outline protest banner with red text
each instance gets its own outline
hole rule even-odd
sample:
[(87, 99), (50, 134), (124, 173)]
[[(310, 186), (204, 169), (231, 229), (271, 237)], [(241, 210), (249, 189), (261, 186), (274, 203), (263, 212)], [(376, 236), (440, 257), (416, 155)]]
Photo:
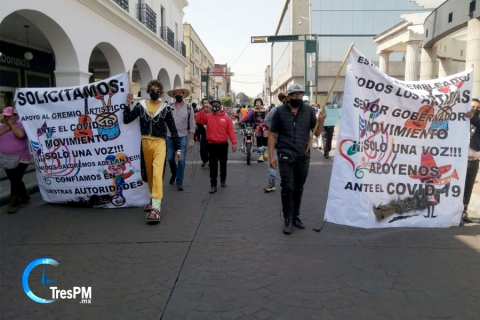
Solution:
[(434, 80), (407, 82), (392, 78), (382, 72), (354, 48), (348, 57), (343, 108), (325, 216), (325, 220), (335, 223), (366, 228), (393, 227), (447, 227), (458, 224), (463, 210), (463, 192), (466, 172), (469, 135), (469, 119), (464, 115), (470, 110), (473, 70)]
[(140, 161), (140, 142), (141, 138), (138, 120), (127, 125), (123, 125), (123, 111), (129, 89), (128, 74), (124, 73), (101, 81), (82, 86), (63, 88), (20, 88), (16, 94), (16, 106), (21, 121), (26, 131), (34, 158), (40, 192), (44, 201), (52, 203), (74, 203), (87, 206), (113, 208), (132, 206), (142, 206), (149, 201), (148, 185), (142, 180)]

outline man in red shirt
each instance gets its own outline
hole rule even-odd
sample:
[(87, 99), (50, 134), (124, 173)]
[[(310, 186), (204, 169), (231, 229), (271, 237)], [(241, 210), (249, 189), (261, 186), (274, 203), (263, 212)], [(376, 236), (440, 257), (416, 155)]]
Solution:
[(210, 176), (211, 188), (209, 193), (214, 194), (217, 190), (218, 162), (220, 162), (220, 178), (222, 187), (226, 187), (226, 178), (227, 172), (226, 168), (228, 156), (228, 139), (232, 144), (232, 151), (236, 153), (237, 147), (237, 143), (232, 121), (225, 113), (222, 109), (221, 102), (218, 100), (212, 100), (210, 103), (212, 109), (212, 113), (207, 114), (205, 108), (196, 114), (195, 121), (201, 125), (206, 125), (206, 135), (208, 143), (209, 156)]

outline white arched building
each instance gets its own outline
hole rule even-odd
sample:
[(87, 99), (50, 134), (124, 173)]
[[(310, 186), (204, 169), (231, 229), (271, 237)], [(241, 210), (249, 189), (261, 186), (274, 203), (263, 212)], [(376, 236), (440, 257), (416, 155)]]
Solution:
[(2, 104), (9, 103), (7, 95), (18, 87), (61, 86), (71, 86), (84, 84), (130, 70), (132, 79), (142, 96), (146, 96), (145, 90), (148, 82), (155, 78), (162, 82), (165, 92), (184, 83), (184, 71), (188, 63), (183, 42), (183, 10), (188, 4), (187, 0), (51, 0), (47, 1), (29, 0), (8, 0), (2, 2), (0, 13), (0, 92), (4, 98)]

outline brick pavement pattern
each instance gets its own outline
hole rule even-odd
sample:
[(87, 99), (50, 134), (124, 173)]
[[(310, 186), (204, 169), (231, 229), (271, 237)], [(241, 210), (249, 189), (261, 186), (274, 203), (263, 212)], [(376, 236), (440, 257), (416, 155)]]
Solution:
[[(324, 223), (323, 218), (333, 159), (325, 160), (320, 152), (314, 151), (302, 207), (302, 218), (307, 227), (288, 236), (282, 234), (280, 187), (275, 193), (264, 194), (262, 189), (267, 183), (267, 163), (246, 166), (244, 154), (229, 154), (230, 159), (238, 160), (228, 166), (227, 188), (220, 188), (216, 194), (209, 195), (208, 169), (187, 165), (184, 192), (178, 192), (167, 183), (163, 205), (164, 217), (160, 225), (145, 225), (143, 211), (139, 208), (109, 210), (77, 208), (45, 204), (37, 193), (32, 198), (32, 202), (14, 215), (4, 214), (6, 207), (1, 208), (0, 319), (286, 319), (480, 319), (480, 220), (477, 215), (475, 224), (447, 229), (418, 229), (410, 228), (366, 230)], [(56, 267), (47, 267), (49, 279), (55, 279), (58, 287), (64, 289), (80, 286), (92, 286), (92, 305), (81, 305), (78, 300), (61, 300), (44, 306), (30, 300), (23, 291), (21, 281), (23, 270), (29, 262), (40, 257), (52, 257), (61, 264)], [(42, 268), (37, 266), (30, 275), (30, 286), (37, 295), (48, 298), (51, 291), (40, 283)]]

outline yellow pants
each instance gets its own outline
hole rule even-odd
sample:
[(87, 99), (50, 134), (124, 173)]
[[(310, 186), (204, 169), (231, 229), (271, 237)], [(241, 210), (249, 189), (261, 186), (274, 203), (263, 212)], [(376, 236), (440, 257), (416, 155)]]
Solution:
[(146, 172), (148, 181), (149, 188), (152, 199), (162, 200), (163, 196), (163, 172), (165, 163), (166, 153), (166, 140), (161, 138), (155, 139), (150, 139), (142, 138), (142, 146), (146, 168)]

